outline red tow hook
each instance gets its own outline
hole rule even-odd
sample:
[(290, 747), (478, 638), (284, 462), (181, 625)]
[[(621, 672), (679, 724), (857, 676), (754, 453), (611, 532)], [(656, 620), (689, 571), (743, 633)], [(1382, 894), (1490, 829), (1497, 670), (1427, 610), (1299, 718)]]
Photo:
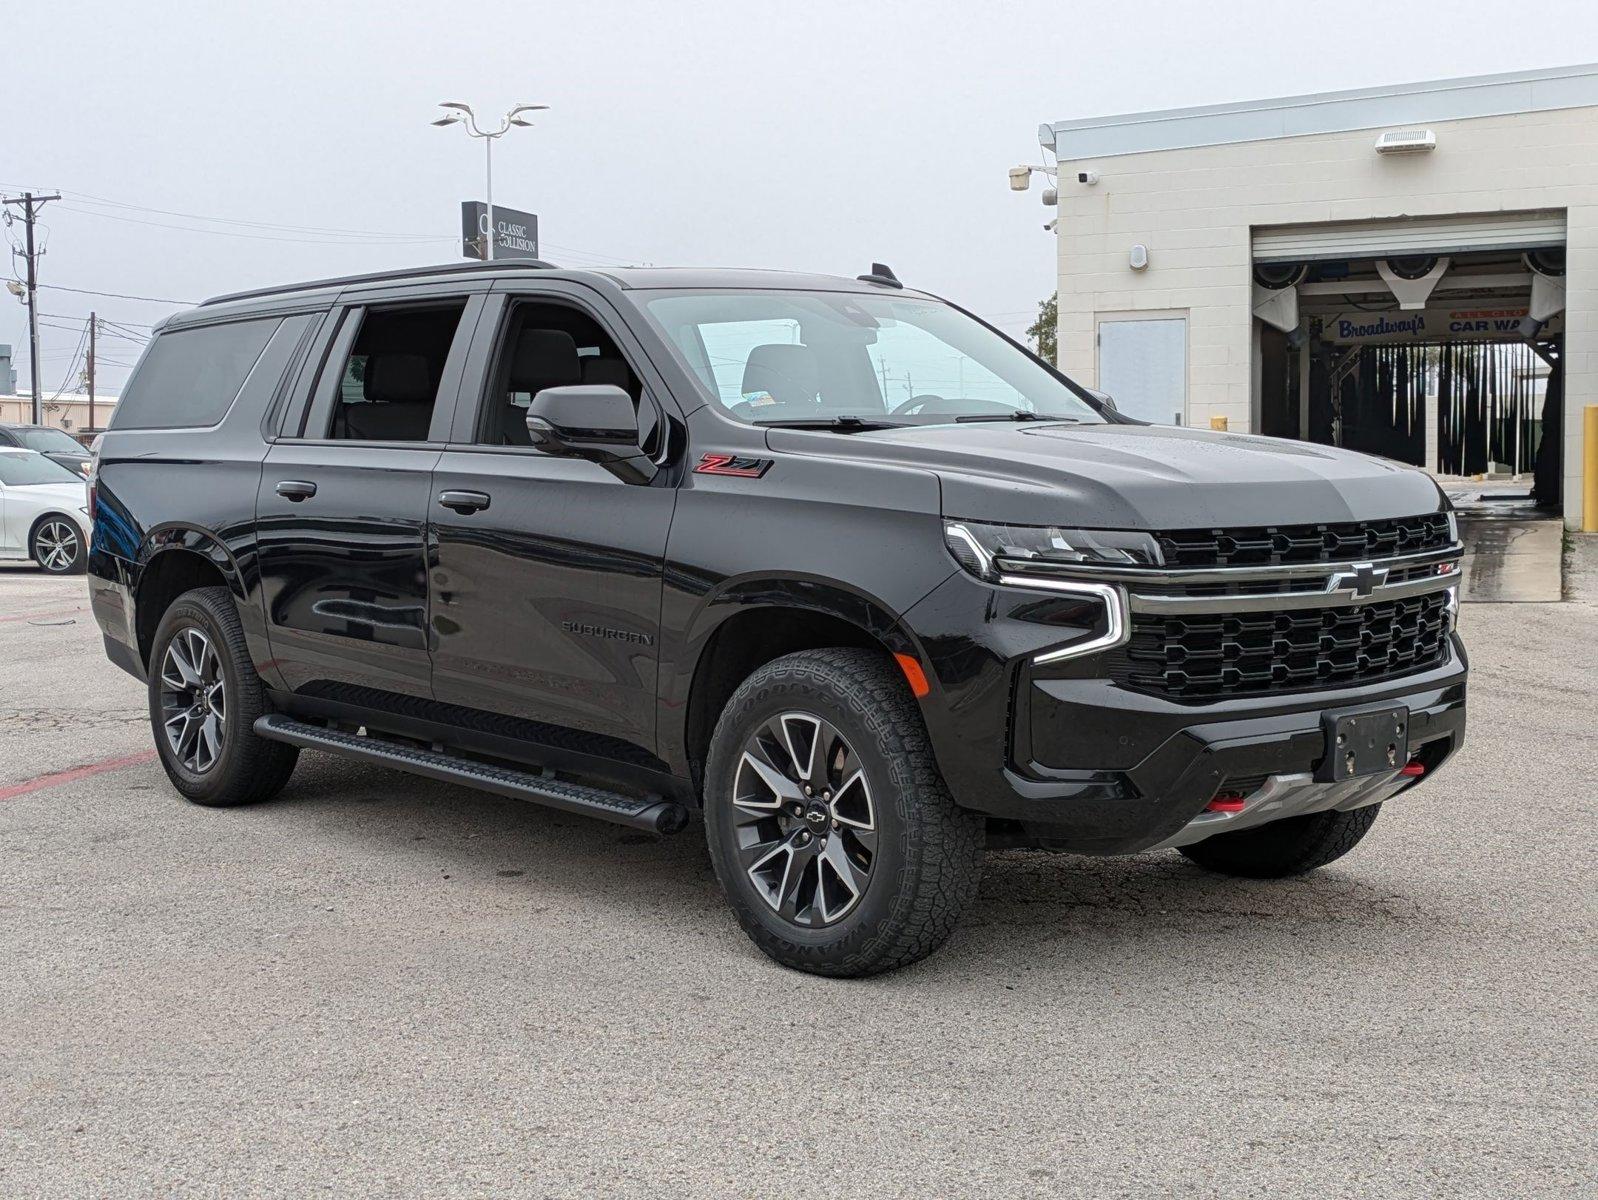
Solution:
[(1242, 794), (1235, 792), (1220, 792), (1206, 805), (1206, 812), (1234, 813), (1243, 811), (1246, 801)]
[(1424, 775), (1426, 770), (1425, 765), (1421, 762), (1416, 760), (1408, 762), (1400, 771), (1400, 775), (1409, 778), (1418, 778)]

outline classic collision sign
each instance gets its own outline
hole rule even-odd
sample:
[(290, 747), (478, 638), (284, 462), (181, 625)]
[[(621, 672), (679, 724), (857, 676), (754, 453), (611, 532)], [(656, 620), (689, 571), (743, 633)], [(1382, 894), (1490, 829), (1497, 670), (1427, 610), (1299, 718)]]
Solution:
[[(1454, 339), (1511, 339), (1519, 336), (1519, 324), (1529, 311), (1525, 305), (1496, 305), (1487, 303), (1470, 306), (1428, 308), (1423, 310), (1381, 312), (1351, 311), (1320, 318), (1320, 336), (1328, 341), (1344, 344), (1359, 344), (1390, 341), (1440, 341)], [(1556, 327), (1562, 317), (1556, 316), (1549, 324)]]
[[(494, 258), (538, 258), (538, 215), (496, 205), (494, 209), (495, 238)], [(462, 202), (462, 254), (468, 258), (483, 259), (488, 222), (486, 204), (482, 202)]]

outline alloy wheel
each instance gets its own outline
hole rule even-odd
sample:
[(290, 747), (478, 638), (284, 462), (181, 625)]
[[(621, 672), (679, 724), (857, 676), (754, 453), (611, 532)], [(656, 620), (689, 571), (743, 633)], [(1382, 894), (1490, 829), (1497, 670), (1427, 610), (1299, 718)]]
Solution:
[(161, 665), (160, 692), (164, 734), (175, 757), (184, 768), (197, 774), (206, 773), (220, 758), (225, 737), (226, 691), (219, 654), (207, 634), (197, 627), (184, 626), (170, 640)]
[(41, 526), (36, 535), (34, 547), (36, 560), (47, 571), (59, 572), (69, 569), (78, 554), (80, 539), (79, 532), (67, 522), (52, 519)]
[(875, 863), (878, 833), (872, 794), (860, 758), (838, 730), (816, 714), (789, 710), (764, 723), (746, 740), (733, 782), (733, 823), (739, 861), (758, 894), (783, 919), (802, 927), (818, 928), (837, 923), (856, 907), (868, 886)]

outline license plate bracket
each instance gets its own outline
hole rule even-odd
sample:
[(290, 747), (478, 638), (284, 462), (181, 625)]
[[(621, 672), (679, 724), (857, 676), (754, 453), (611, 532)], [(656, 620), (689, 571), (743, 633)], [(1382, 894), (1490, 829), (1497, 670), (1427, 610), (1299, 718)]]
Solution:
[(1333, 782), (1402, 769), (1409, 761), (1408, 748), (1409, 713), (1406, 705), (1390, 705), (1377, 708), (1325, 713), (1321, 719), (1326, 741), (1326, 752), (1316, 779)]

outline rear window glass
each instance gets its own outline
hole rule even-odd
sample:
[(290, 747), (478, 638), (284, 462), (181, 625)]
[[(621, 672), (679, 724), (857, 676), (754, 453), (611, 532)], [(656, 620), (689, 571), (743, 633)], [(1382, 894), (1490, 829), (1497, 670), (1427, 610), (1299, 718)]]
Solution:
[(209, 426), (221, 421), (282, 318), (274, 317), (162, 333), (156, 338), (119, 399), (111, 426), (116, 429)]

